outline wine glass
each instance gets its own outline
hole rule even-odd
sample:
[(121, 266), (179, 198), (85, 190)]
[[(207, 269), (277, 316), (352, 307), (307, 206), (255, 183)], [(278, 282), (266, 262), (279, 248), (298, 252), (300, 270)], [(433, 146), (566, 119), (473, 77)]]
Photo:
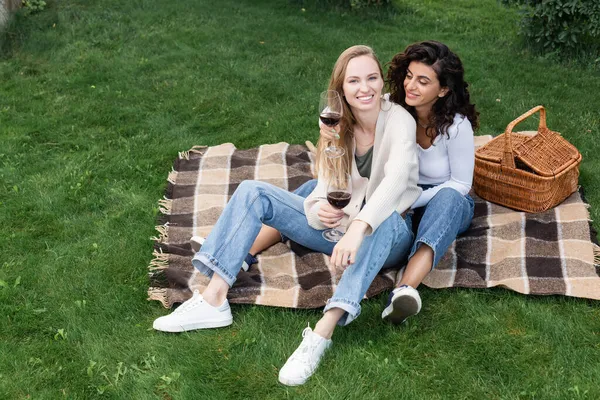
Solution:
[[(338, 92), (334, 90), (328, 90), (321, 93), (319, 107), (319, 116), (322, 123), (327, 126), (332, 128), (339, 124), (343, 114), (343, 109), (342, 100)], [(341, 157), (345, 154), (345, 150), (333, 144), (324, 149), (325, 155), (330, 158), (337, 158)]]
[[(342, 177), (331, 176), (328, 183), (327, 192), (327, 199), (330, 205), (338, 209), (342, 209), (348, 205), (351, 199), (352, 189), (352, 182), (350, 174), (343, 174)], [(335, 228), (329, 228), (322, 232), (323, 238), (331, 242), (338, 242), (345, 233)]]

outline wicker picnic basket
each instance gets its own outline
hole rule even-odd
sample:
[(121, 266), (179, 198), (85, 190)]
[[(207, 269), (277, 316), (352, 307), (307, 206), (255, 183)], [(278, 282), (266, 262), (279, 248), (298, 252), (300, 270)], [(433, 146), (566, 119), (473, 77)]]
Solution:
[[(499, 135), (475, 152), (475, 166), (473, 187), (478, 196), (489, 201), (514, 209), (529, 212), (542, 212), (559, 204), (578, 188), (579, 167), (582, 157), (579, 151), (559, 134), (546, 127), (546, 109), (542, 106), (537, 106), (517, 118), (508, 125), (504, 133)], [(538, 111), (541, 112), (537, 134), (513, 133), (515, 126)]]

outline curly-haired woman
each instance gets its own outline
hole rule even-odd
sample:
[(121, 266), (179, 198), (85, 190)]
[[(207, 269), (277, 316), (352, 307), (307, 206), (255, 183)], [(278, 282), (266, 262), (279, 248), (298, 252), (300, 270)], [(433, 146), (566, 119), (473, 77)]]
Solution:
[(409, 256), (408, 263), (397, 288), (392, 291), (387, 305), (382, 314), (382, 318), (398, 324), (421, 310), (421, 300), (416, 288), (436, 265), (458, 235), (468, 228), (473, 216), (474, 204), (469, 194), (473, 180), (474, 158), (473, 130), (478, 127), (478, 113), (471, 102), (462, 63), (458, 56), (442, 43), (434, 41), (425, 41), (409, 45), (403, 52), (394, 56), (390, 63), (387, 76), (390, 93), (390, 100), (403, 106), (417, 120), (417, 136), (419, 167), (419, 184), (424, 190), (413, 206), (412, 226), (416, 233), (415, 240)]

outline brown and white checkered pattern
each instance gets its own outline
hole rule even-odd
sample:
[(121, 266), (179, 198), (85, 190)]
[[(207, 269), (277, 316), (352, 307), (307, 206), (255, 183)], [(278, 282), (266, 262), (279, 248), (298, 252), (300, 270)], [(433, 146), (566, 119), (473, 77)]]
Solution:
[[(475, 196), (475, 215), (470, 229), (456, 241), (444, 256), (435, 270), (426, 277), (424, 284), (434, 288), (457, 287), (483, 288), (501, 286), (526, 294), (555, 294), (600, 299), (600, 250), (589, 222), (588, 206), (583, 199), (580, 192), (576, 192), (561, 205), (544, 213), (532, 214), (517, 212), (485, 201)], [(179, 155), (170, 174), (166, 197), (160, 201), (163, 225), (158, 226), (153, 262), (149, 265), (151, 285), (148, 291), (150, 299), (160, 301), (166, 308), (191, 297), (191, 290), (202, 287), (208, 281), (191, 266), (192, 251), (188, 240), (194, 235), (207, 236), (233, 192), (243, 180), (254, 179), (265, 181), (292, 191), (313, 176), (314, 158), (305, 146), (280, 143), (247, 150), (238, 150), (230, 143), (212, 147), (196, 147)], [(313, 252), (294, 243), (280, 243), (259, 254), (259, 263), (252, 266), (248, 272), (241, 271), (229, 294), (230, 302), (299, 308), (321, 308), (334, 291), (343, 271), (331, 267), (326, 256)], [(399, 268), (382, 271), (370, 286), (367, 298), (392, 288), (399, 275)]]

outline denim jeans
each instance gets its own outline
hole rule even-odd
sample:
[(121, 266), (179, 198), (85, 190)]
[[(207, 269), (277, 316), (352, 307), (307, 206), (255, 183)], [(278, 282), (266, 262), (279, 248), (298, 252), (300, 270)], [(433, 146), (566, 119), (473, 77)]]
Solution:
[[(415, 209), (410, 222), (411, 226), (416, 228), (415, 240), (408, 258), (412, 257), (421, 245), (425, 244), (432, 248), (434, 252), (434, 258), (432, 269), (436, 266), (441, 258), (459, 234), (467, 230), (473, 217), (474, 207), (474, 200), (468, 195), (463, 195), (454, 189), (450, 188), (441, 188), (426, 206)], [(420, 186), (425, 190), (431, 187), (429, 184)]]
[[(412, 257), (419, 247), (424, 243), (433, 249), (434, 255), (433, 269), (458, 235), (467, 230), (473, 217), (474, 207), (474, 200), (468, 195), (464, 196), (452, 188), (443, 188), (434, 196), (426, 206), (415, 209), (406, 221), (412, 229), (415, 236), (415, 240), (408, 258)], [(316, 186), (317, 180), (310, 180), (294, 191), (302, 197), (307, 197)], [(424, 190), (434, 187), (434, 185), (419, 185)]]
[[(194, 267), (204, 274), (211, 277), (215, 271), (231, 286), (235, 281), (244, 259), (251, 247), (263, 224), (273, 227), (291, 240), (313, 250), (330, 255), (335, 245), (322, 237), (322, 231), (313, 229), (308, 225), (303, 206), (304, 197), (263, 182), (255, 181), (245, 181), (240, 184), (222, 213), (213, 229), (192, 261)], [(396, 265), (407, 255), (413, 240), (413, 235), (407, 223), (398, 213), (394, 212), (370, 235), (365, 237), (357, 253), (356, 260), (344, 272), (332, 296), (328, 301), (324, 311), (333, 308), (340, 308), (346, 311), (338, 323), (340, 325), (347, 325), (360, 314), (360, 303), (371, 283), (381, 268)]]

